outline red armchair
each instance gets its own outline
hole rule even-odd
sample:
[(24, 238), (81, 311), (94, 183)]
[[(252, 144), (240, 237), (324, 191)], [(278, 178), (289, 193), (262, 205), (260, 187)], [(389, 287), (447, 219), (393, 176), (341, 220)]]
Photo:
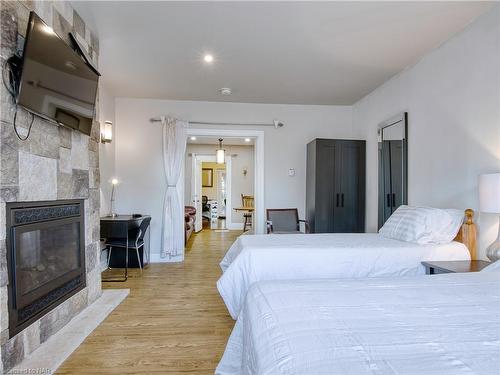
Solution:
[(194, 230), (194, 227), (196, 219), (196, 208), (191, 206), (185, 206), (185, 243), (187, 244), (188, 241)]

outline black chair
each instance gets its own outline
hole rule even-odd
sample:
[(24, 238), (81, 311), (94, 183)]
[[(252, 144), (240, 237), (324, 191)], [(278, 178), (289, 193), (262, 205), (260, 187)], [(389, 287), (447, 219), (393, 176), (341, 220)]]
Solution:
[[(123, 281), (127, 280), (128, 276), (128, 250), (133, 249), (136, 251), (137, 259), (139, 267), (142, 274), (142, 266), (140, 257), (139, 250), (142, 246), (144, 256), (146, 256), (146, 252), (144, 248), (144, 237), (146, 233), (151, 221), (151, 217), (146, 217), (141, 221), (139, 226), (130, 230), (128, 236), (128, 241), (124, 238), (110, 238), (106, 240), (106, 246), (109, 247), (108, 258), (107, 264), (109, 269), (110, 260), (113, 247), (126, 249), (125, 260), (125, 273)], [(147, 263), (149, 263), (149, 259), (147, 259)]]
[(210, 220), (210, 214), (208, 215), (203, 215), (203, 213), (210, 212), (210, 206), (208, 203), (208, 196), (203, 195), (202, 198), (202, 219), (205, 219)]
[(304, 223), (305, 227), (305, 233), (309, 233), (309, 226), (307, 220), (300, 220), (298, 217), (298, 208), (290, 208), (288, 209), (267, 209), (267, 233), (278, 233), (282, 234), (289, 233), (304, 233), (300, 231), (300, 222)]
[(209, 205), (208, 204), (208, 196), (203, 195), (202, 198), (202, 212), (209, 211), (210, 209)]

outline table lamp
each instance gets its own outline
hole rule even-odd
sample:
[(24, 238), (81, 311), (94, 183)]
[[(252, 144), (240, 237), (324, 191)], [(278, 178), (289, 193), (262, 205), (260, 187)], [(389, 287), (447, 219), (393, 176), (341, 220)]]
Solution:
[(110, 203), (110, 215), (108, 216), (115, 217), (117, 216), (115, 212), (114, 211), (115, 192), (115, 187), (118, 183), (118, 180), (115, 178), (114, 177), (111, 181), (112, 187)]
[[(500, 214), (500, 173), (496, 173), (492, 174), (488, 174), (480, 175), (479, 180), (479, 199), (480, 211), (484, 213), (493, 213)], [(500, 216), (499, 219), (499, 230), (497, 238), (492, 244), (488, 246), (486, 256), (493, 262), (500, 259)]]

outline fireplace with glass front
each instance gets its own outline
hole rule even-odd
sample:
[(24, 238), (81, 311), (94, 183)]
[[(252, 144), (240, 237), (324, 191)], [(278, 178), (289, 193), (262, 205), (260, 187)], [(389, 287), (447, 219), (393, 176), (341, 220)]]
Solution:
[(43, 202), (26, 202), (6, 203), (7, 235), (7, 258), (9, 278), (9, 333), (12, 337), (74, 294), (85, 287), (85, 244), (84, 205), (83, 200), (60, 200)]

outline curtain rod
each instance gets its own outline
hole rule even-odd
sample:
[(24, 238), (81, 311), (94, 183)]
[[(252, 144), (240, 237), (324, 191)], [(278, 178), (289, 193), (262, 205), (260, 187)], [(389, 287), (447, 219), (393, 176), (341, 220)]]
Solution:
[[(212, 125), (233, 126), (271, 126), (276, 128), (277, 129), (283, 127), (284, 127), (284, 123), (278, 120), (273, 120), (273, 123), (239, 123), (217, 122), (209, 122), (193, 121), (189, 121), (189, 124), (198, 125)], [(157, 117), (156, 118), (152, 118), (151, 117), (150, 122), (161, 122), (161, 118)]]

